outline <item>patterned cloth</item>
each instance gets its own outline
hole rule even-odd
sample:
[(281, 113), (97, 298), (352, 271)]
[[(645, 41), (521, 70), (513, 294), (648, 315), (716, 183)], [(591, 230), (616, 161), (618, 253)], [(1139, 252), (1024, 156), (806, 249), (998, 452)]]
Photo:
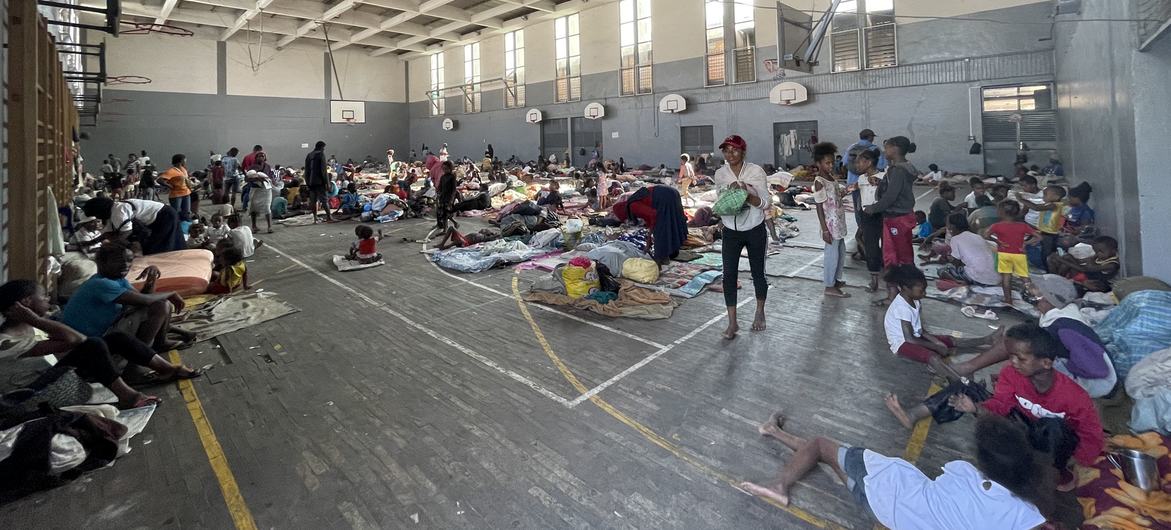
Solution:
[(1102, 339), (1114, 362), (1119, 379), (1123, 381), (1132, 367), (1151, 353), (1171, 346), (1171, 292), (1152, 290), (1134, 292), (1128, 296), (1094, 329)]
[(1151, 431), (1138, 436), (1118, 435), (1110, 438), (1109, 442), (1120, 447), (1138, 450), (1156, 458), (1159, 476), (1163, 479), (1163, 490), (1144, 494), (1123, 480), (1122, 473), (1113, 466), (1105, 456), (1101, 457), (1090, 467), (1076, 466), (1077, 480), (1076, 496), (1083, 510), (1084, 523), (1080, 528), (1093, 529), (1136, 528), (1165, 529), (1171, 526), (1171, 494), (1167, 493), (1168, 488), (1167, 477), (1171, 476), (1171, 459), (1167, 456), (1171, 448), (1171, 441)]

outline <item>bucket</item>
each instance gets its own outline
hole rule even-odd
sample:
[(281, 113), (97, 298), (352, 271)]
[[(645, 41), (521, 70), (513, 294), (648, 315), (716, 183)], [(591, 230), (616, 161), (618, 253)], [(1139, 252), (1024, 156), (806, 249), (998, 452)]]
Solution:
[(1129, 483), (1147, 492), (1158, 490), (1160, 486), (1156, 458), (1133, 449), (1119, 449), (1108, 453), (1106, 457), (1111, 463), (1122, 472), (1125, 480)]

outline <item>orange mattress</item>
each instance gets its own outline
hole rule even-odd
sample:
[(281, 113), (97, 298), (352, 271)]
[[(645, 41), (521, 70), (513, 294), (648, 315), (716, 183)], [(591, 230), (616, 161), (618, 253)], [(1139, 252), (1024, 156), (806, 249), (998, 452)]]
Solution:
[(202, 294), (206, 291), (211, 277), (213, 257), (212, 252), (204, 249), (189, 249), (162, 253), (136, 258), (127, 277), (135, 288), (141, 288), (145, 282), (137, 279), (144, 269), (152, 265), (157, 266), (161, 272), (161, 276), (156, 282), (155, 291), (174, 291), (184, 297)]

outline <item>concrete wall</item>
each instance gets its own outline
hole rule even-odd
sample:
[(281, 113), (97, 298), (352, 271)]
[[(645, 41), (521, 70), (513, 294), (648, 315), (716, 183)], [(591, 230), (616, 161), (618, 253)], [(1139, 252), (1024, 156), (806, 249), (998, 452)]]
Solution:
[[(199, 32), (193, 39), (154, 35), (107, 38), (109, 75), (139, 75), (151, 78), (153, 83), (142, 85), (115, 85), (105, 90), (98, 126), (82, 129), (91, 137), (80, 145), (90, 167), (94, 169), (109, 152), (124, 158), (130, 152), (146, 149), (157, 163), (166, 163), (173, 153), (185, 153), (191, 158), (193, 167), (201, 167), (208, 151), (223, 152), (233, 145), (246, 152), (253, 144), (263, 144), (273, 164), (301, 166), (308, 149), (300, 147), (323, 139), (340, 159), (384, 156), (386, 148), (407, 149), (408, 142), (405, 63), (393, 56), (373, 57), (358, 49), (335, 52), (338, 85), (323, 47), (298, 43), (277, 52), (269, 46), (250, 51), (242, 41), (221, 43)], [(329, 99), (342, 97), (366, 102), (366, 123), (351, 126), (329, 123)]]
[(1147, 52), (1134, 54), (1135, 161), (1139, 202), (1139, 219), (1145, 223), (1128, 227), (1128, 233), (1138, 229), (1141, 242), (1142, 273), (1171, 282), (1171, 240), (1162, 230), (1162, 223), (1169, 219), (1168, 207), (1171, 203), (1171, 186), (1167, 186), (1167, 154), (1166, 139), (1171, 138), (1171, 117), (1166, 104), (1171, 100), (1171, 37), (1165, 37)]
[[(1166, 187), (1155, 184), (1167, 172), (1160, 162), (1165, 148), (1151, 144), (1167, 138), (1136, 134), (1136, 117), (1146, 132), (1167, 135), (1167, 46), (1145, 53), (1137, 53), (1134, 29), (1129, 23), (1076, 22), (1081, 19), (1123, 19), (1131, 17), (1130, 3), (1111, 0), (1087, 0), (1080, 15), (1065, 16), (1056, 29), (1056, 52), (1059, 129), (1061, 150), (1067, 173), (1072, 182), (1088, 181), (1095, 187), (1092, 202), (1105, 233), (1116, 237), (1120, 243), (1125, 273), (1160, 273), (1164, 279), (1171, 279), (1166, 259), (1167, 242), (1165, 236), (1143, 235), (1141, 223), (1167, 217), (1163, 211), (1168, 200)], [(1140, 138), (1148, 159), (1139, 156), (1136, 141)], [(1152, 244), (1151, 253), (1144, 246)]]
[(409, 144), (406, 129), (400, 125), (408, 120), (406, 103), (366, 102), (366, 125), (329, 124), (329, 101), (311, 99), (183, 94), (160, 92), (107, 90), (98, 127), (85, 128), (92, 138), (82, 142), (83, 155), (91, 172), (108, 153), (114, 153), (125, 161), (126, 153), (146, 149), (157, 165), (167, 164), (174, 153), (188, 154), (193, 168), (203, 168), (210, 150), (221, 154), (234, 145), (246, 153), (257, 142), (264, 146), (271, 163), (301, 167), (310, 148), (301, 148), (302, 144), (312, 145), (320, 139), (328, 143), (327, 152), (344, 161), (348, 158), (360, 159), (369, 154), (380, 160), (389, 146), (401, 151)]
[[(628, 163), (674, 163), (680, 151), (679, 126), (711, 124), (717, 143), (725, 134), (739, 133), (749, 141), (752, 161), (773, 163), (773, 122), (818, 120), (821, 140), (833, 141), (845, 148), (862, 128), (871, 127), (882, 137), (905, 135), (920, 143), (915, 160), (923, 166), (933, 162), (950, 171), (983, 171), (983, 157), (968, 155), (968, 108), (975, 108), (979, 134), (979, 102), (969, 100), (969, 86), (1052, 80), (1052, 66), (1024, 70), (995, 64), (974, 76), (956, 59), (1049, 49), (1051, 42), (1038, 40), (1048, 34), (1049, 2), (948, 2), (949, 10), (973, 20), (899, 20), (900, 69), (853, 74), (829, 74), (830, 50), (828, 42), (812, 77), (789, 71), (789, 79), (820, 88), (806, 104), (786, 108), (769, 104), (766, 93), (775, 83), (763, 67), (763, 60), (776, 57), (775, 12), (757, 8), (758, 83), (704, 88), (702, 19), (699, 1), (654, 0), (654, 95), (619, 97), (617, 5), (603, 4), (582, 11), (582, 102), (553, 105), (553, 66), (551, 21), (526, 28), (527, 108), (541, 108), (547, 119), (580, 116), (585, 105), (595, 100), (607, 106), (602, 124), (606, 158), (624, 157)], [(488, 142), (502, 158), (514, 154), (528, 160), (537, 157), (540, 147), (540, 126), (523, 123), (524, 109), (504, 109), (500, 85), (486, 84), (482, 112), (464, 115), (459, 97), (447, 97), (447, 115), (431, 118), (425, 96), (430, 81), (426, 58), (410, 60), (410, 135), (413, 148), (449, 143), (452, 154), (477, 156)], [(657, 100), (671, 91), (687, 97), (688, 111), (674, 115), (657, 113)], [(462, 49), (446, 49), (447, 85), (462, 83)], [(935, 2), (899, 1), (899, 15), (941, 14)], [(503, 63), (502, 47), (485, 45), (482, 50), (483, 71), (496, 70), (494, 63)], [(439, 125), (445, 116), (457, 121), (457, 128), (447, 133)], [(837, 76), (866, 78), (850, 86), (833, 80)], [(888, 84), (897, 75), (913, 80)], [(1007, 26), (996, 21), (1035, 22)], [(483, 40), (489, 44), (501, 38), (494, 35)], [(943, 61), (930, 67), (911, 67)], [(695, 3), (694, 9), (679, 5)]]

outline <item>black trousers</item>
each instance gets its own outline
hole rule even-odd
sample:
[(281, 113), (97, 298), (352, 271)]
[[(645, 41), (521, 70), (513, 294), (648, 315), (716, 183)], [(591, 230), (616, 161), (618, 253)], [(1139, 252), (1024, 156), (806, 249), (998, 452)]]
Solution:
[(112, 332), (103, 337), (90, 337), (60, 359), (59, 364), (76, 368), (78, 375), (86, 380), (108, 386), (121, 376), (116, 367), (111, 353), (115, 353), (127, 359), (130, 363), (142, 366), (148, 366), (155, 353), (150, 347), (135, 337), (122, 332)]
[(883, 260), (881, 248), (881, 240), (883, 227), (882, 214), (866, 214), (859, 211), (858, 215), (860, 232), (862, 240), (862, 247), (866, 260), (867, 270), (871, 273), (880, 273), (883, 268)]
[(1041, 257), (1039, 266), (1048, 273), (1048, 257), (1053, 254), (1057, 251), (1060, 236), (1057, 234), (1053, 234), (1041, 233), (1040, 250), (1041, 248)]
[(764, 269), (768, 238), (764, 222), (747, 231), (737, 231), (724, 226), (722, 230), (722, 245), (723, 283), (725, 303), (727, 307), (736, 306), (738, 273), (739, 262), (742, 250), (747, 247), (756, 300), (766, 300), (768, 286)]

